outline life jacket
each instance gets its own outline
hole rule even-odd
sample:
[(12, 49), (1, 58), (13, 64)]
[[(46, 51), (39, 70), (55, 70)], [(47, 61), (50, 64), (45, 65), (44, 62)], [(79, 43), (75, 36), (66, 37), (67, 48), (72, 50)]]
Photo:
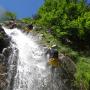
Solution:
[(33, 30), (31, 30), (26, 27), (25, 28), (24, 30), (27, 32), (31, 32)]
[(58, 59), (59, 58), (50, 58), (48, 64), (54, 67), (60, 67), (61, 65)]

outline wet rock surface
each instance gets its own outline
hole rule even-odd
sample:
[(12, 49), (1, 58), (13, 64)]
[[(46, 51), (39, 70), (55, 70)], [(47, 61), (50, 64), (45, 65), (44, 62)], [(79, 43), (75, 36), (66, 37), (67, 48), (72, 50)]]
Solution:
[(7, 70), (8, 68), (7, 72), (7, 76), (8, 84), (6, 90), (13, 90), (14, 78), (14, 77), (16, 74), (17, 70), (17, 66), (18, 54), (18, 49), (14, 47), (13, 46), (12, 51), (9, 47), (9, 51), (11, 52), (9, 56)]
[(0, 26), (0, 53), (1, 53), (3, 49), (10, 45), (10, 37), (5, 33), (4, 29)]
[(0, 90), (12, 90), (13, 85), (14, 81), (14, 76), (16, 75), (17, 65), (18, 51), (16, 48), (7, 47), (6, 49), (5, 47), (0, 55)]
[(7, 75), (6, 70), (7, 72), (6, 66), (1, 63), (0, 64), (0, 90), (4, 90), (7, 85), (7, 79), (6, 81)]
[[(12, 49), (10, 44), (11, 40), (9, 36), (5, 33), (4, 29), (0, 26), (0, 90), (11, 90), (10, 88), (11, 82), (11, 80), (12, 82), (16, 71), (16, 58), (18, 57), (14, 56), (14, 61), (11, 62), (11, 59), (8, 58), (11, 58), (13, 57), (13, 53), (17, 51), (18, 50), (14, 48), (14, 51), (13, 48)], [(12, 70), (9, 69), (12, 67), (12, 69)], [(11, 63), (12, 65), (11, 67)], [(9, 86), (9, 89), (8, 88)]]
[(9, 54), (8, 57), (5, 57), (3, 53), (1, 53), (0, 56), (0, 90), (5, 90), (5, 88), (6, 88), (8, 84), (7, 79), (8, 73), (7, 75), (8, 67), (8, 60)]
[(6, 53), (6, 51), (2, 51), (6, 48), (8, 50), (7, 48), (10, 44), (10, 39), (6, 33), (5, 33), (4, 29), (0, 26), (0, 90), (5, 90), (5, 89), (7, 85), (7, 68), (8, 62), (7, 64), (8, 61), (7, 60), (9, 56), (9, 52), (7, 55), (7, 57), (5, 57), (4, 53)]
[(63, 82), (68, 89), (69, 90), (77, 90), (75, 88), (77, 87), (74, 86), (75, 76), (74, 77), (76, 70), (76, 65), (75, 64), (70, 57), (66, 56), (62, 54), (60, 54), (59, 57), (59, 59), (61, 63), (61, 73), (60, 71), (61, 75), (60, 75)]

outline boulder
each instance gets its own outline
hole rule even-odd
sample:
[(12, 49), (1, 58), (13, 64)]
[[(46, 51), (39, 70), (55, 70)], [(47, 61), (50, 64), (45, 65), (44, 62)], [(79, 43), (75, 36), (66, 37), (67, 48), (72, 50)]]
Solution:
[(70, 73), (74, 74), (76, 71), (76, 66), (74, 62), (73, 63), (73, 59), (72, 61), (71, 58), (62, 54), (59, 55), (59, 60), (61, 61), (62, 65), (63, 68), (69, 73)]
[(64, 81), (65, 86), (66, 86), (70, 89), (68, 90), (73, 90), (74, 86), (75, 88), (74, 84), (75, 76), (74, 77), (76, 70), (76, 66), (72, 59), (70, 57), (63, 55), (65, 54), (60, 54), (59, 57), (59, 59), (61, 63), (61, 70), (60, 75), (61, 73), (60, 77), (61, 76), (63, 83)]

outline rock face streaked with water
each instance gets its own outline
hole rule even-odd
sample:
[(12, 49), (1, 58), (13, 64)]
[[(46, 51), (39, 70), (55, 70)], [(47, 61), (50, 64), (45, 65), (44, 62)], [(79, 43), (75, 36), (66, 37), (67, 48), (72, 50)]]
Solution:
[(8, 67), (7, 69), (8, 65), (8, 58), (10, 54), (10, 37), (7, 35), (1, 25), (0, 27), (0, 90), (5, 90), (7, 86), (8, 82), (7, 81), (7, 75)]

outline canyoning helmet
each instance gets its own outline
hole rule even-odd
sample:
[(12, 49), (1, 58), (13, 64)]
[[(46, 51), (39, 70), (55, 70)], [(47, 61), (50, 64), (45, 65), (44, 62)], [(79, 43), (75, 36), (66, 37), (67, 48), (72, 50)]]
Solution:
[(57, 48), (57, 45), (55, 44), (50, 47), (52, 48)]

